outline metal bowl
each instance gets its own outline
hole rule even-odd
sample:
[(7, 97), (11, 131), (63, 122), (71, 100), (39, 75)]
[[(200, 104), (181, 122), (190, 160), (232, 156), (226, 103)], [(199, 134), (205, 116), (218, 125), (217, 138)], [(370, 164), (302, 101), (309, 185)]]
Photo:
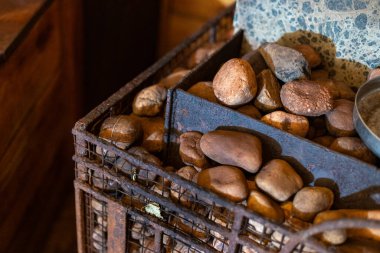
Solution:
[(365, 83), (361, 86), (356, 94), (355, 101), (353, 116), (353, 121), (357, 132), (363, 141), (367, 146), (376, 156), (380, 158), (380, 137), (378, 136), (371, 130), (363, 119), (362, 112), (359, 111), (359, 105), (362, 100), (368, 95), (376, 91), (380, 92), (380, 76), (370, 80)]

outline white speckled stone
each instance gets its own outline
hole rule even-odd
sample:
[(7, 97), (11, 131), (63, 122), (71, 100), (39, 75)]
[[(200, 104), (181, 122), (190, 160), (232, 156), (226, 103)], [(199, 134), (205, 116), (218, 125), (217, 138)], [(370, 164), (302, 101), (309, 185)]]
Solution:
[(378, 54), (380, 47), (380, 1), (362, 0), (302, 0), (298, 1), (276, 0), (265, 1), (253, 0), (237, 0), (236, 12), (234, 20), (235, 29), (244, 29), (246, 39), (253, 48), (257, 48), (261, 44), (265, 42), (275, 42), (287, 46), (298, 44), (309, 44), (320, 53), (325, 63), (323, 67), (329, 70), (330, 75), (353, 86), (359, 86), (365, 81), (369, 68), (374, 68), (380, 65), (380, 58)]

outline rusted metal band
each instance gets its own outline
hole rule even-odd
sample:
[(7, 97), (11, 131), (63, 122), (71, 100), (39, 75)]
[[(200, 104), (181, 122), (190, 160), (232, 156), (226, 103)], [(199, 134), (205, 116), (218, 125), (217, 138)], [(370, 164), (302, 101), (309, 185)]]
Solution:
[(127, 243), (127, 215), (124, 209), (121, 205), (114, 202), (108, 199), (107, 204), (107, 230), (108, 234), (107, 239), (107, 252), (112, 253), (125, 253), (127, 248), (126, 249)]
[(84, 253), (85, 251), (85, 237), (84, 239), (85, 233), (85, 223), (84, 225), (85, 218), (85, 214), (84, 216), (85, 211), (83, 194), (81, 190), (81, 188), (79, 188), (77, 184), (74, 184), (75, 188), (75, 199), (76, 219), (76, 223), (77, 243), (77, 247), (78, 253)]

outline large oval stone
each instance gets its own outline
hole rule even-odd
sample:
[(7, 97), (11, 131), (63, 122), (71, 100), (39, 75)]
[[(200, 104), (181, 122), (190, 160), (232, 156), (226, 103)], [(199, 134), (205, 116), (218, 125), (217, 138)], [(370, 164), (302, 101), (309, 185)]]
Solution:
[(286, 110), (290, 112), (298, 115), (307, 116), (319, 116), (324, 114), (328, 112), (333, 109), (333, 97), (327, 88), (317, 82), (308, 80), (300, 80), (287, 83), (281, 87), (280, 95), (282, 103)]
[(333, 203), (334, 197), (333, 192), (329, 189), (325, 187), (304, 187), (298, 192), (296, 194), (293, 201), (293, 206), (292, 213), (297, 217), (305, 221), (312, 221), (317, 213), (330, 209)]
[(218, 100), (224, 104), (228, 106), (236, 107), (248, 103), (255, 97), (257, 90), (256, 78), (255, 73), (252, 68), (250, 64), (246, 61), (238, 58), (234, 58), (224, 63), (215, 76), (213, 81), (213, 85), (214, 93)]
[(254, 190), (250, 192), (250, 193), (247, 204), (248, 209), (252, 210), (257, 213), (267, 218), (272, 220), (277, 223), (282, 223), (284, 220), (284, 213), (280, 206), (274, 201), (268, 197), (264, 194), (256, 190)]
[(206, 169), (200, 172), (198, 175), (197, 183), (201, 186), (211, 190), (213, 192), (234, 202), (238, 202), (242, 201), (247, 198), (248, 194), (248, 188), (247, 184), (246, 179), (243, 172), (239, 168), (231, 166), (218, 166), (212, 168)]
[(244, 169), (249, 172), (254, 173), (258, 171), (262, 163), (262, 145), (259, 139), (251, 134), (241, 132), (225, 130), (216, 130), (211, 132), (210, 132), (203, 135), (200, 141), (200, 147), (204, 154), (211, 159), (221, 164), (236, 166)]
[(255, 179), (258, 187), (265, 192), (275, 199), (279, 201), (285, 201), (302, 188), (303, 182), (301, 178), (297, 173), (286, 161), (279, 159), (272, 159), (269, 163), (265, 165), (257, 175)]

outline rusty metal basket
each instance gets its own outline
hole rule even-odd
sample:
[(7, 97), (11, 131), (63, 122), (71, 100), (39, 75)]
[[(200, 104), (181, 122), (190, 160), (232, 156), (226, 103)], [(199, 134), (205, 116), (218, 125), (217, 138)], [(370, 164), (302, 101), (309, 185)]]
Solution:
[[(76, 164), (76, 179), (81, 182), (87, 182), (89, 187), (97, 187), (109, 192), (115, 188), (112, 181), (102, 177), (101, 174), (89, 169), (83, 165), (83, 159), (97, 160), (101, 169), (108, 169), (112, 164), (106, 162), (104, 157), (98, 155), (94, 150), (96, 146), (103, 145), (105, 150), (113, 149), (112, 145), (101, 140), (97, 136), (101, 122), (106, 118), (112, 115), (116, 115), (122, 113), (129, 113), (131, 110), (131, 102), (138, 91), (157, 82), (172, 72), (175, 68), (185, 66), (189, 57), (195, 50), (209, 42), (216, 42), (223, 41), (228, 38), (233, 28), (232, 23), (235, 6), (233, 5), (225, 10), (212, 20), (208, 22), (198, 31), (182, 43), (167, 54), (157, 62), (126, 85), (76, 123), (73, 129), (75, 152), (75, 158), (81, 157)], [(100, 221), (99, 211), (96, 215), (89, 209), (81, 209), (82, 204), (88, 207), (91, 202), (88, 203), (77, 201), (77, 213), (86, 215), (77, 219), (78, 225), (78, 248), (80, 252), (101, 252), (106, 250), (107, 246), (106, 242), (97, 243), (95, 248), (91, 241), (96, 241), (91, 237), (95, 228), (96, 222), (80, 230), (80, 225), (85, 221), (84, 217), (91, 218), (97, 217)], [(102, 236), (96, 236), (98, 240)], [(104, 217), (108, 217), (105, 212)]]
[[(283, 225), (276, 224), (248, 210), (244, 206), (232, 203), (178, 176), (166, 167), (161, 167), (139, 158), (97, 137), (100, 125), (107, 116), (131, 112), (131, 102), (135, 94), (143, 88), (156, 82), (184, 61), (201, 44), (217, 38), (222, 31), (230, 28), (224, 20), (232, 20), (232, 8), (215, 20), (209, 23), (196, 34), (121, 89), (78, 122), (73, 129), (75, 152), (74, 156), (76, 176), (75, 183), (78, 248), (78, 252), (279, 252), (333, 252), (336, 248), (328, 247), (317, 240), (312, 236), (327, 230), (340, 228), (363, 227), (380, 228), (379, 222), (360, 220), (341, 220), (322, 224), (303, 231), (295, 231)], [(289, 161), (300, 173), (307, 184), (315, 183), (315, 179), (323, 179), (320, 184), (336, 183), (335, 188), (340, 191), (337, 207), (358, 207), (364, 208), (379, 207), (380, 202), (378, 197), (380, 177), (376, 167), (365, 164), (359, 161), (331, 151), (253, 120), (229, 109), (190, 95), (178, 88), (169, 92), (166, 114), (166, 151), (161, 157), (166, 165), (180, 166), (177, 139), (180, 133), (189, 130), (196, 130), (204, 132), (220, 127), (231, 127), (255, 133), (265, 141), (264, 149), (269, 157), (281, 157)], [(203, 79), (207, 74), (214, 74), (224, 58), (240, 54), (241, 32), (239, 32), (208, 61), (198, 67), (187, 76), (179, 87), (184, 87), (194, 81)], [(96, 153), (96, 146), (115, 155), (115, 160), (107, 159), (107, 155)], [(126, 164), (135, 169), (126, 174), (121, 168)], [(178, 202), (169, 197), (170, 193), (178, 196)], [(347, 169), (340, 172), (339, 167), (347, 164)], [(358, 184), (352, 177), (363, 180)], [(311, 157), (315, 157), (310, 162), (306, 159)], [(347, 177), (347, 170), (353, 175)]]

